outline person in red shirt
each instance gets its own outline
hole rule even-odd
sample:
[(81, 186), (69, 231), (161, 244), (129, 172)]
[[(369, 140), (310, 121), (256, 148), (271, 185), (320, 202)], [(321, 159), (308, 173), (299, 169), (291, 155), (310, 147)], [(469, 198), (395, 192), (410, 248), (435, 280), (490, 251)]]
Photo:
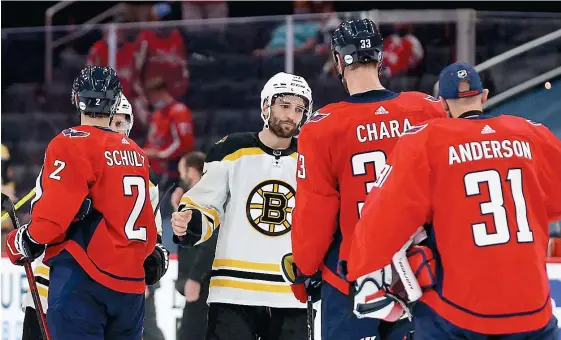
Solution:
[(356, 227), (348, 262), (348, 280), (355, 280), (382, 268), (392, 261), (392, 257), (420, 227), (426, 223), (427, 243), (436, 257), (436, 286), (424, 293), (413, 309), (416, 340), (439, 339), (556, 339), (557, 321), (553, 315), (549, 283), (546, 268), (549, 223), (561, 219), (561, 142), (543, 125), (516, 116), (502, 115), (496, 117), (484, 115), (482, 108), (488, 94), (474, 68), (464, 63), (455, 63), (442, 70), (439, 81), (439, 94), (443, 106), (454, 119), (436, 119), (412, 128), (401, 137), (368, 198)]
[(152, 115), (150, 121), (147, 139), (144, 150), (149, 159), (153, 171), (161, 177), (165, 176), (168, 180), (178, 180), (179, 176), (178, 165), (180, 158), (185, 154), (193, 150), (194, 146), (194, 137), (192, 115), (190, 109), (184, 104), (174, 99), (168, 90), (167, 84), (163, 78), (156, 78), (146, 84), (145, 87), (149, 102), (155, 110)]
[[(115, 70), (117, 71), (125, 96), (132, 102), (138, 95), (133, 86), (137, 80), (136, 78), (138, 74), (137, 69), (135, 56), (136, 48), (135, 42), (130, 40), (130, 39), (127, 35), (127, 30), (122, 29), (117, 31), (117, 46), (115, 63), (116, 61)], [(88, 53), (86, 65), (99, 66), (109, 66), (109, 48), (107, 40), (107, 34), (105, 34), (103, 38), (92, 45)]]
[(188, 88), (189, 80), (189, 74), (187, 64), (187, 50), (183, 39), (178, 29), (163, 27), (143, 30), (139, 34), (136, 41), (137, 57), (137, 62), (141, 84), (145, 84), (161, 78), (167, 84), (168, 90), (173, 98), (180, 98), (184, 96)]
[(424, 55), (424, 50), (421, 43), (416, 36), (412, 34), (413, 29), (411, 24), (395, 24), (394, 26), (395, 32), (384, 39), (384, 71), (386, 71), (389, 76), (394, 76), (402, 74), (417, 67), (422, 62)]
[[(416, 124), (435, 117), (444, 117), (445, 113), (437, 100), (425, 94), (417, 92), (396, 93), (386, 89), (381, 85), (378, 76), (382, 61), (382, 38), (376, 25), (369, 19), (345, 21), (335, 31), (332, 38), (332, 51), (336, 67), (346, 90), (350, 95), (346, 100), (325, 106), (315, 113), (303, 127), (299, 136), (296, 205), (293, 217), (292, 242), (294, 259), (297, 266), (304, 275), (312, 276), (320, 269), (323, 277), (321, 310), (322, 339), (357, 339), (380, 336), (378, 332), (378, 319), (359, 319), (348, 309), (350, 285), (338, 268), (339, 261), (347, 259), (355, 225), (359, 218), (365, 198), (386, 162), (386, 158), (403, 132)], [(348, 313), (340, 312), (347, 309)]]
[[(36, 195), (32, 202), (31, 221), (9, 234), (6, 243), (7, 254), (12, 263), (20, 265), (24, 258), (33, 260), (45, 252), (44, 263), (50, 266), (47, 323), (53, 339), (141, 339), (144, 315), (144, 294), (146, 285), (156, 284), (167, 269), (167, 251), (161, 246), (156, 246), (157, 230), (149, 192), (149, 169), (147, 157), (134, 141), (110, 129), (121, 93), (121, 86), (115, 71), (110, 68), (88, 66), (82, 70), (74, 82), (72, 92), (72, 101), (80, 114), (81, 125), (66, 129), (56, 136), (47, 147), (43, 168), (37, 180)], [(85, 200), (86, 204), (82, 219), (75, 219)]]

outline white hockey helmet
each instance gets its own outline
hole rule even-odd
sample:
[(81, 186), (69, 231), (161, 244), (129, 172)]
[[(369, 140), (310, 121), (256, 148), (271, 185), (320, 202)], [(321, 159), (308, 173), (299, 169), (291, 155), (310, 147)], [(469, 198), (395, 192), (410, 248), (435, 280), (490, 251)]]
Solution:
[(126, 135), (129, 136), (131, 130), (132, 130), (134, 119), (132, 109), (132, 107), (130, 103), (124, 94), (121, 91), (120, 98), (120, 102), (118, 106), (117, 107), (115, 114), (120, 114), (125, 115), (125, 116), (127, 123), (124, 128), (119, 128), (116, 130), (122, 131), (124, 130)]
[[(283, 72), (279, 72), (268, 80), (261, 93), (261, 117), (265, 123), (265, 127), (268, 128), (268, 122), (271, 115), (271, 106), (275, 97), (285, 94), (298, 96), (304, 99), (306, 107), (303, 118), (299, 126), (300, 127), (309, 117), (312, 111), (312, 92), (308, 84), (304, 78), (299, 76)], [(267, 106), (268, 114), (266, 117), (263, 111), (263, 106)]]

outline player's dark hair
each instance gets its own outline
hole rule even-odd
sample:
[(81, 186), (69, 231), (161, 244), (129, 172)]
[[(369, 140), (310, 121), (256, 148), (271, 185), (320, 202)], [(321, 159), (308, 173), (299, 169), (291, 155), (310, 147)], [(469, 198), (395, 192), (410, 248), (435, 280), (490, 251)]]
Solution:
[(378, 66), (378, 62), (376, 61), (370, 61), (368, 62), (358, 63), (354, 63), (350, 65), (349, 64), (346, 68), (350, 70), (355, 70), (359, 68), (369, 67), (371, 66), (374, 68)]
[(196, 169), (201, 173), (203, 172), (204, 165), (206, 157), (206, 156), (203, 152), (197, 151), (193, 151), (182, 157), (185, 159), (185, 163), (187, 167), (192, 167)]

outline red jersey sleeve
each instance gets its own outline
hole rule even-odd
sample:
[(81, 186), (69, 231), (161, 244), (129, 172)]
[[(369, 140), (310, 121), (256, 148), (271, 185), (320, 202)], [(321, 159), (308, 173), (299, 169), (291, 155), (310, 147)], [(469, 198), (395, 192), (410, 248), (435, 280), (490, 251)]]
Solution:
[[(559, 175), (561, 172), (561, 141), (545, 126), (539, 124), (538, 128), (541, 135), (540, 151), (542, 151), (540, 169), (541, 174), (540, 178), (541, 186), (544, 191), (547, 215), (549, 222), (555, 222), (561, 219), (561, 178)], [(529, 122), (536, 125), (537, 123)]]
[(339, 210), (339, 197), (335, 175), (331, 172), (333, 168), (329, 152), (325, 145), (325, 141), (320, 141), (318, 137), (312, 134), (316, 131), (308, 130), (305, 126), (298, 139), (297, 185), (296, 196), (296, 203), (293, 220), (292, 237), (293, 255), (298, 268), (306, 275), (312, 275), (321, 268), (322, 262), (333, 239), (334, 234), (337, 228), (337, 218)]
[(430, 198), (430, 170), (426, 147), (427, 124), (414, 127), (404, 134), (397, 143), (386, 165), (377, 179), (372, 190), (369, 194), (361, 213), (361, 217), (356, 226), (348, 262), (348, 279), (352, 281), (361, 276), (384, 267), (392, 261), (392, 257), (423, 224), (430, 220), (431, 203)]
[(89, 192), (89, 184), (95, 180), (92, 167), (88, 159), (84, 156), (84, 152), (68, 137), (58, 135), (47, 147), (43, 168), (37, 180), (36, 195), (33, 202), (29, 232), (30, 236), (40, 244), (49, 244), (61, 241), (69, 226)]

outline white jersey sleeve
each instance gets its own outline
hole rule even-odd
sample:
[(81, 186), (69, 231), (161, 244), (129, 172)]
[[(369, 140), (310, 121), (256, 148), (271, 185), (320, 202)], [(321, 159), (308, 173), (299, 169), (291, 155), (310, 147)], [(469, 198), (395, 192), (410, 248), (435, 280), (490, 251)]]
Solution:
[[(151, 180), (150, 182), (149, 190), (150, 196), (150, 198), (152, 209), (156, 209), (158, 205), (159, 201), (159, 190), (158, 186), (153, 184)], [(162, 234), (162, 219), (160, 211), (160, 209), (157, 210), (159, 211), (155, 211), (155, 222), (157, 229), (158, 234), (161, 236)]]
[(202, 178), (197, 184), (183, 195), (180, 202), (179, 211), (190, 210), (196, 210), (200, 212), (201, 224), (201, 236), (199, 240), (196, 244), (199, 244), (209, 239), (214, 231), (220, 224), (223, 219), (225, 207), (229, 196), (229, 173), (232, 163), (222, 157), (224, 152), (219, 141), (209, 152), (204, 167)]

